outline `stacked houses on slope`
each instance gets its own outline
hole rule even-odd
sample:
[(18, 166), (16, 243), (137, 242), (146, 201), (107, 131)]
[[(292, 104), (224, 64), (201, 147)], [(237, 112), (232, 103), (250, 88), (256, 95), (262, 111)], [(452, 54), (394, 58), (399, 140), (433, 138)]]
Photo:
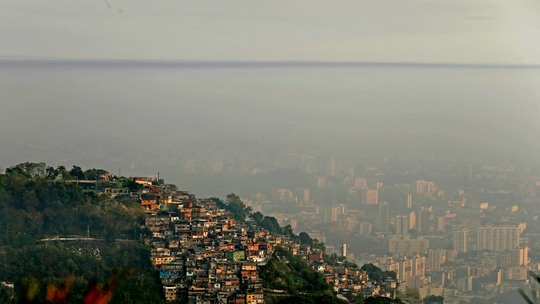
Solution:
[[(258, 270), (273, 254), (276, 246), (281, 246), (291, 251), (294, 255), (303, 259), (313, 269), (323, 274), (328, 282), (338, 294), (348, 298), (361, 294), (365, 296), (381, 296), (394, 298), (397, 285), (391, 281), (384, 283), (370, 281), (366, 273), (358, 269), (344, 267), (342, 262), (331, 266), (323, 260), (323, 252), (308, 245), (268, 231), (250, 223), (238, 222), (231, 213), (219, 208), (212, 200), (196, 199), (193, 195), (180, 191), (172, 191), (167, 186), (155, 187), (147, 186), (147, 190), (140, 193), (142, 205), (147, 209), (145, 224), (146, 233), (142, 238), (143, 242), (151, 247), (151, 263), (159, 273), (167, 301), (184, 300), (191, 304), (214, 303), (264, 303), (264, 288)], [(277, 289), (270, 292), (284, 292)]]

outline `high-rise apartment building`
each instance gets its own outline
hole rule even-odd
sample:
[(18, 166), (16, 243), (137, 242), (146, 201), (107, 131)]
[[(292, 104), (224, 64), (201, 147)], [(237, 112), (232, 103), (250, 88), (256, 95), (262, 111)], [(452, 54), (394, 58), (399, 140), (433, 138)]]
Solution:
[(395, 234), (400, 235), (404, 234), (408, 232), (410, 228), (409, 227), (409, 220), (408, 216), (404, 215), (397, 215), (395, 219)]
[(497, 268), (506, 268), (518, 266), (528, 266), (528, 254), (529, 248), (527, 247), (520, 248), (504, 251), (499, 252), (497, 256)]
[(304, 194), (303, 198), (304, 204), (309, 204), (310, 202), (310, 190), (306, 188), (305, 190), (304, 188)]
[(431, 220), (432, 214), (430, 211), (424, 210), (419, 212), (417, 229), (418, 227), (418, 232), (424, 234), (429, 234), (431, 229)]
[(465, 228), (461, 229), (455, 230), (453, 232), (453, 249), (459, 253), (466, 252), (468, 252), (468, 247), (469, 229)]
[(483, 250), (498, 251), (502, 251), (514, 249), (519, 247), (519, 238), (521, 231), (519, 226), (482, 226), (478, 227), (477, 244), (477, 250), (479, 251)]
[(318, 181), (317, 179), (318, 185), (317, 183), (318, 187), (318, 188), (322, 188), (326, 186), (326, 178), (324, 177), (318, 177)]
[(320, 218), (322, 223), (332, 223), (337, 221), (337, 218), (339, 214), (340, 209), (339, 207), (331, 206), (322, 206), (321, 209)]
[(326, 175), (327, 177), (339, 175), (341, 167), (340, 165), (339, 158), (336, 156), (331, 154), (326, 157)]
[(439, 249), (435, 250), (432, 249), (428, 250), (428, 262), (427, 269), (431, 270), (433, 272), (442, 270), (441, 269), (440, 265), (446, 261), (446, 259), (445, 250)]
[(355, 181), (355, 187), (362, 188), (368, 187), (367, 186), (367, 182), (365, 178), (357, 178)]
[(436, 190), (435, 184), (432, 182), (426, 182), (426, 184), (425, 185), (427, 189), (425, 190), (429, 193), (435, 192)]
[(473, 288), (473, 278), (472, 276), (468, 276), (466, 277), (462, 277), (457, 280), (457, 285), (456, 283), (458, 290), (462, 293), (467, 293), (472, 292)]
[(392, 253), (407, 254), (420, 253), (428, 250), (429, 246), (429, 240), (424, 238), (420, 237), (416, 239), (412, 239), (408, 236), (402, 237), (404, 236), (393, 236), (389, 241), (389, 251)]
[(389, 229), (389, 222), (388, 203), (386, 202), (382, 202), (379, 206), (379, 222), (378, 220), (379, 225), (378, 230), (381, 232), (387, 232)]
[(407, 194), (407, 207), (408, 209), (412, 208), (412, 194)]
[(368, 222), (359, 222), (358, 225), (358, 231), (359, 235), (366, 236), (371, 235), (373, 230), (373, 224)]
[(410, 211), (409, 218), (409, 230), (411, 229), (415, 229), (416, 227), (416, 214), (413, 210), (411, 213)]
[(418, 180), (417, 182), (417, 186), (416, 191), (418, 193), (425, 193), (426, 191), (426, 181), (422, 180)]
[(378, 190), (368, 190), (366, 193), (366, 198), (365, 203), (368, 204), (378, 204)]
[(446, 217), (445, 215), (441, 215), (437, 217), (437, 231), (442, 232), (446, 231), (445, 230), (446, 221)]
[(423, 281), (425, 275), (426, 265), (426, 258), (422, 256), (418, 255), (413, 255), (411, 256), (404, 257), (398, 260), (394, 260), (392, 257), (388, 257), (380, 261), (380, 268), (385, 271), (392, 271), (396, 273), (397, 279), (399, 283), (408, 287), (414, 287), (415, 284), (411, 283), (416, 279)]
[(347, 245), (346, 243), (342, 243), (341, 248), (342, 257), (347, 257)]

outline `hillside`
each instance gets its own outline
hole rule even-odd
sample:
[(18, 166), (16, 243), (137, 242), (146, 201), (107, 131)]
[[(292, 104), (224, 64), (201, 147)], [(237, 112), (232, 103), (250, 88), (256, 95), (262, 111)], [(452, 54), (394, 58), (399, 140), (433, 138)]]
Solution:
[[(111, 274), (120, 269), (130, 269), (131, 278), (123, 284), (117, 284), (112, 300), (113, 303), (160, 303), (164, 302), (160, 283), (150, 264), (150, 250), (137, 242), (144, 214), (138, 202), (125, 196), (113, 199), (106, 195), (97, 196), (93, 191), (86, 191), (74, 183), (64, 181), (70, 172), (64, 170), (63, 178), (59, 178), (62, 168), (55, 169), (39, 164), (26, 163), (9, 168), (6, 174), (0, 174), (0, 258), (2, 262), (0, 273), (0, 281), (15, 282), (17, 298), (27, 298), (29, 293), (34, 295), (27, 303), (42, 303), (48, 288), (58, 288), (66, 282), (71, 282), (68, 289), (70, 297), (66, 303), (80, 303), (88, 288), (98, 286), (105, 289), (110, 286)], [(69, 241), (59, 241), (56, 237), (75, 237), (84, 238), (89, 236), (91, 240)], [(0, 297), (0, 303), (12, 303), (8, 297)], [(41, 241), (46, 238), (51, 241)]]
[(292, 297), (283, 297), (278, 303), (285, 303), (290, 302), (294, 299), (293, 303), (342, 303), (342, 301), (336, 298), (332, 292), (330, 285), (328, 284), (322, 274), (313, 270), (300, 258), (293, 256), (291, 252), (281, 247), (276, 247), (275, 253), (268, 261), (265, 266), (260, 267), (260, 276), (263, 281), (263, 286), (268, 289), (278, 292), (282, 291), (287, 294), (292, 295)]

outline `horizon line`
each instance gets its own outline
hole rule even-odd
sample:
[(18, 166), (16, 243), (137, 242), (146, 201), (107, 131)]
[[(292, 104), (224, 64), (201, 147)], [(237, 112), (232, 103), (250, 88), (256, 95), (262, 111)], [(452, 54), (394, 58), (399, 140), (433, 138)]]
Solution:
[(100, 67), (135, 68), (337, 68), (360, 67), (400, 67), (433, 68), (462, 68), (485, 69), (540, 69), (540, 64), (514, 64), (468, 63), (450, 63), (391, 61), (387, 62), (381, 61), (313, 61), (291, 60), (269, 61), (248, 61), (204, 60), (151, 60), (129, 59), (102, 59), (40, 58), (0, 57), (0, 66), (19, 66), (23, 65), (48, 67), (63, 66)]

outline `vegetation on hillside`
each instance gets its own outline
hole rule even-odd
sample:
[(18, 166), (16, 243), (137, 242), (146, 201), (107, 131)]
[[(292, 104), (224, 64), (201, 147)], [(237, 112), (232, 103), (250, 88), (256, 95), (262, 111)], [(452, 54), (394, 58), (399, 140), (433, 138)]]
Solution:
[[(0, 281), (14, 281), (16, 297), (30, 303), (43, 303), (48, 291), (59, 287), (70, 281), (66, 303), (81, 303), (84, 296), (93, 287), (104, 285), (117, 268), (134, 270), (124, 285), (117, 285), (111, 301), (117, 303), (163, 303), (162, 289), (158, 279), (150, 264), (149, 249), (132, 240), (138, 238), (144, 217), (140, 204), (126, 196), (112, 199), (106, 195), (98, 195), (92, 191), (85, 191), (75, 183), (65, 181), (74, 177), (79, 179), (96, 177), (102, 174), (106, 174), (106, 170), (94, 169), (85, 171), (75, 166), (70, 172), (61, 166), (55, 169), (42, 163), (26, 163), (7, 168), (5, 174), (0, 174), (0, 264)], [(86, 237), (89, 236), (98, 240), (65, 242), (57, 241), (40, 241), (45, 238), (52, 239), (59, 237)], [(0, 303), (10, 303), (15, 301), (3, 291), (0, 297)], [(32, 300), (27, 299), (27, 286), (31, 286), (33, 295)], [(114, 242), (121, 238), (124, 242)]]
[(397, 276), (395, 272), (391, 271), (384, 271), (370, 263), (371, 264), (364, 264), (361, 268), (361, 270), (366, 271), (366, 272), (371, 280), (380, 281), (385, 281), (389, 279), (397, 280)]
[(313, 293), (322, 292), (326, 290), (330, 290), (330, 286), (326, 281), (321, 273), (316, 272), (307, 265), (301, 258), (293, 256), (291, 252), (283, 248), (278, 246), (275, 251), (272, 257), (267, 261), (266, 265), (261, 267), (260, 271), (260, 275), (266, 288), (278, 290), (283, 290), (289, 294), (306, 293)]
[[(269, 231), (277, 233), (283, 233), (283, 229), (280, 226), (276, 218), (271, 216), (265, 216), (260, 212), (256, 212), (250, 216), (255, 222), (258, 226), (263, 228)], [(292, 234), (292, 229), (291, 232)]]
[(240, 197), (233, 193), (231, 193), (226, 196), (226, 200), (224, 202), (222, 199), (215, 197), (209, 198), (209, 200), (216, 202), (217, 206), (226, 210), (232, 213), (236, 220), (243, 221), (251, 215), (251, 207), (246, 206), (244, 202), (240, 198)]

